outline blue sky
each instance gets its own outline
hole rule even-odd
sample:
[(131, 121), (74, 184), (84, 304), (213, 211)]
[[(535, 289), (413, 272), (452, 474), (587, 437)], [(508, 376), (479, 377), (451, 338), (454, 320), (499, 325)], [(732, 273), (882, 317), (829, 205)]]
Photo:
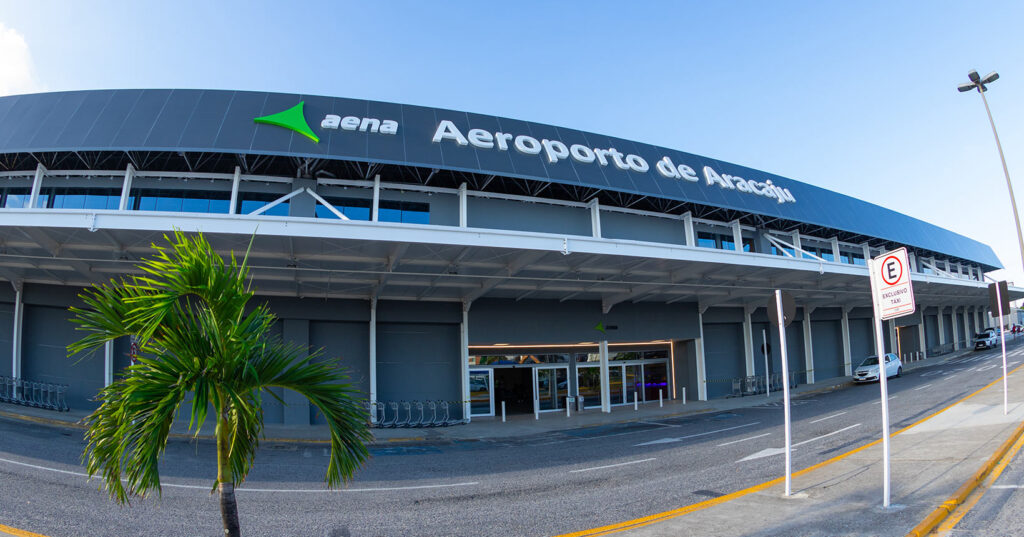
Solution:
[(0, 93), (122, 87), (227, 88), (319, 94), (437, 106), (562, 125), (670, 147), (772, 172), (887, 206), (990, 244), (1009, 269), (1006, 277), (1024, 286), (1024, 278), (1005, 182), (980, 97), (955, 91), (969, 69), (1002, 74), (988, 94), (1012, 175), (1024, 189), (1024, 2), (752, 2), (287, 2), (61, 2), (0, 0)]

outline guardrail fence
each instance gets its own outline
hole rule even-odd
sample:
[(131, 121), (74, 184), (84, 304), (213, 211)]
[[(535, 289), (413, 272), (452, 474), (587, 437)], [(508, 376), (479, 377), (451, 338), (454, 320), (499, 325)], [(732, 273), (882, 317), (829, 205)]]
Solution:
[(371, 426), (381, 428), (412, 428), (443, 427), (468, 423), (468, 419), (463, 414), (464, 405), (462, 401), (429, 400), (425, 401), (406, 401), (381, 401), (364, 403), (366, 408)]
[(66, 402), (67, 385), (32, 381), (24, 379), (5, 376), (0, 376), (0, 402), (59, 411), (69, 411), (70, 409)]

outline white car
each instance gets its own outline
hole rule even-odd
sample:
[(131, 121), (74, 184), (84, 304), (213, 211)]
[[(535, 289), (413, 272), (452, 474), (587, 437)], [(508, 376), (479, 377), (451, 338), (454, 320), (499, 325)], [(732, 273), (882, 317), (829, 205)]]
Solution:
[(996, 329), (987, 329), (976, 334), (974, 341), (974, 350), (994, 348), (999, 342), (999, 334)]
[[(853, 381), (859, 383), (879, 381), (879, 371), (878, 360), (876, 356), (870, 356), (863, 361), (856, 369), (853, 374)], [(885, 353), (886, 373), (887, 378), (902, 376), (902, 364), (899, 358), (893, 353)]]

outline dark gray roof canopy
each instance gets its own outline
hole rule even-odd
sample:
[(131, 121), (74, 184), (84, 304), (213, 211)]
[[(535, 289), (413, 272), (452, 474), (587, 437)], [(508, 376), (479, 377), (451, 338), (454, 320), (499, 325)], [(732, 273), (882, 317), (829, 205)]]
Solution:
[[(403, 166), (538, 181), (598, 192), (671, 201), (814, 226), (904, 244), (981, 264), (988, 269), (1002, 268), (990, 246), (908, 216), (844, 195), (776, 175), (701, 156), (602, 135), (536, 123), (449, 110), (363, 100), (258, 92), (199, 90), (100, 90), (23, 95), (0, 98), (0, 155), (76, 152), (124, 152), (264, 155)], [(254, 123), (255, 118), (283, 112), (301, 103), (312, 137), (272, 124)]]

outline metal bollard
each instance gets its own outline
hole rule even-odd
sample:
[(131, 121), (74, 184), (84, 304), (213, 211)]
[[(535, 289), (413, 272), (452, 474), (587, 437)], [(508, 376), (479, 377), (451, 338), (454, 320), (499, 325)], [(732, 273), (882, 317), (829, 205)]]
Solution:
[(685, 405), (686, 403), (686, 386), (682, 387), (682, 394), (681, 399), (683, 404)]
[(534, 405), (534, 408), (535, 420), (539, 420), (539, 401), (536, 397), (533, 401)]
[(566, 411), (566, 416), (567, 418), (571, 417), (571, 397), (566, 397), (565, 399)]
[(501, 418), (503, 423), (507, 422), (506, 421), (506, 408), (505, 401), (501, 401)]
[(663, 390), (659, 389), (659, 408), (662, 408), (663, 406)]
[(637, 411), (638, 409), (638, 401), (637, 394), (638, 393), (634, 392), (634, 402), (633, 400), (634, 406), (634, 410)]

